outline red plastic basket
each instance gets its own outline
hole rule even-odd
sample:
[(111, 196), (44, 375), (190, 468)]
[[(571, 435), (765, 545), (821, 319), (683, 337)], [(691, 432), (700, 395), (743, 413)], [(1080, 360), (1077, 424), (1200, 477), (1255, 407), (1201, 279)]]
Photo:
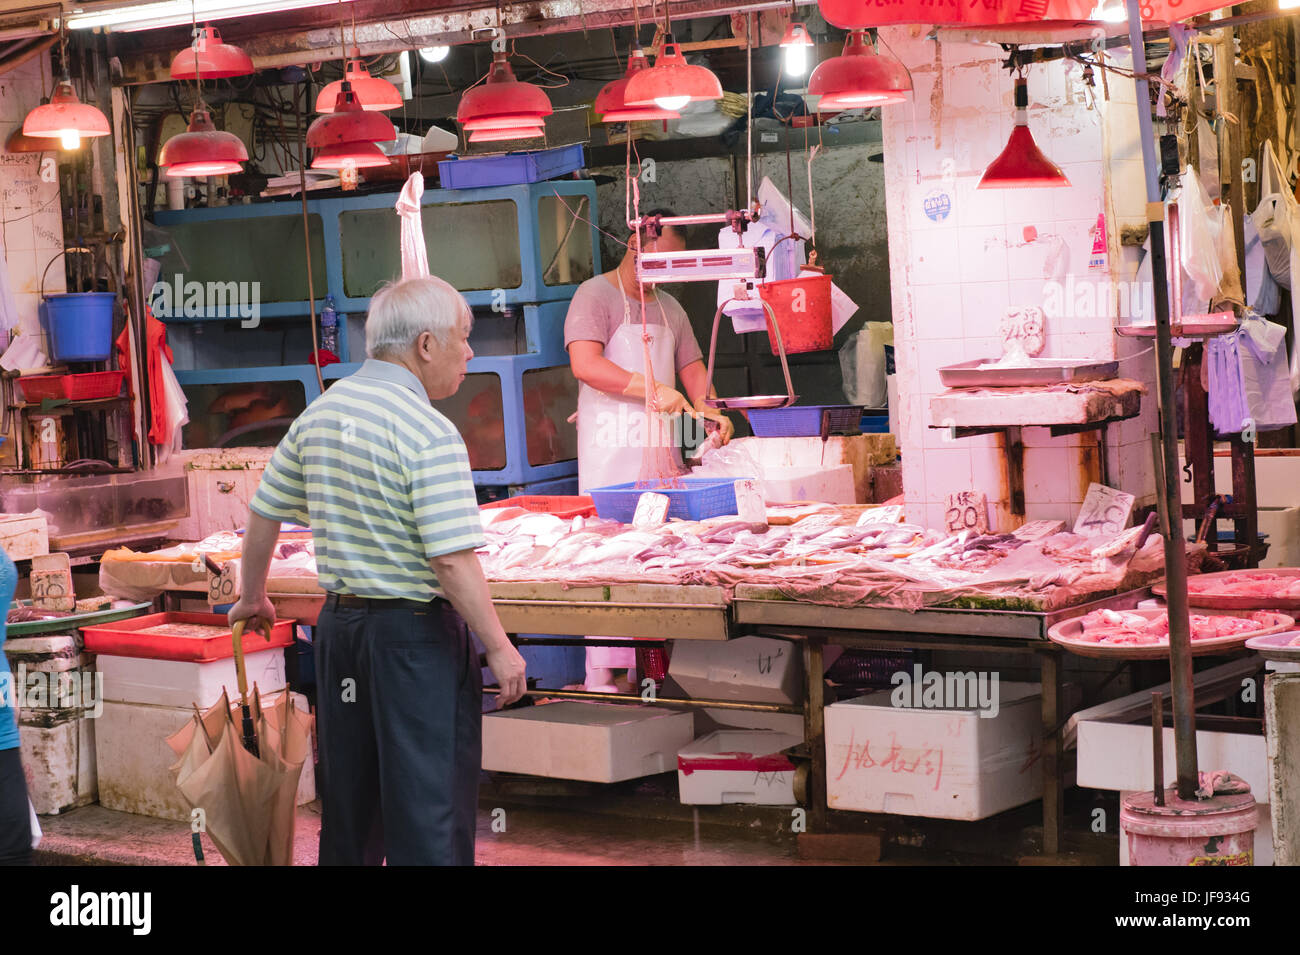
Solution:
[(18, 383), (27, 402), (36, 402), (48, 399), (98, 400), (116, 397), (120, 393), (124, 372), (117, 370), (76, 374), (29, 376), (19, 377)]
[[(182, 612), (166, 612), (81, 628), (86, 651), (100, 654), (188, 662), (204, 662), (233, 657), (233, 633), (229, 628), (225, 614)], [(241, 643), (244, 654), (293, 644), (295, 620), (278, 620), (272, 627), (271, 639), (268, 643), (260, 633), (247, 628), (242, 636)], [(186, 636), (139, 632), (162, 624), (196, 624), (206, 626), (221, 626), (224, 630), (201, 636)]]
[(576, 496), (523, 495), (481, 505), (482, 510), (510, 507), (518, 507), (531, 511), (550, 514), (563, 519), (569, 519), (580, 516), (585, 517), (595, 516), (597, 512), (593, 499), (589, 496), (582, 495)]

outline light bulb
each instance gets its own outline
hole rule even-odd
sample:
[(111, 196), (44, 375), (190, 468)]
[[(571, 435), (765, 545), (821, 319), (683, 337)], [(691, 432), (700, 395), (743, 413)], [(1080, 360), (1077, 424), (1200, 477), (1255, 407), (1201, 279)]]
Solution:
[[(1122, 0), (1101, 0), (1090, 16), (1090, 19), (1098, 20), (1102, 22), (1119, 24), (1127, 22), (1128, 16), (1126, 3)], [(1300, 4), (1300, 0), (1292, 0), (1292, 2)], [(1280, 4), (1288, 0), (1279, 0)]]
[(81, 144), (80, 136), (78, 131), (74, 129), (70, 130), (60, 130), (59, 136), (62, 149), (70, 150), (78, 149)]
[(807, 69), (807, 45), (795, 43), (784, 47), (784, 71), (787, 76), (796, 77), (803, 76)]
[(426, 61), (432, 63), (442, 62), (448, 56), (450, 47), (446, 46), (434, 46), (419, 49), (420, 56)]
[(690, 95), (685, 95), (675, 96), (667, 96), (657, 97), (654, 101), (659, 107), (666, 110), (675, 111), (679, 110), (690, 102)]
[(1278, 10), (1292, 9), (1300, 7), (1300, 0), (1278, 0)]

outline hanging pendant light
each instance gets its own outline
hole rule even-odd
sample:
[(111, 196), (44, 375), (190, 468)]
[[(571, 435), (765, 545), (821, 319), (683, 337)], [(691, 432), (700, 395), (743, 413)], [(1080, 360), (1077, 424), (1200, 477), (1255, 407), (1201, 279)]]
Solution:
[(857, 29), (848, 34), (842, 54), (820, 63), (810, 76), (807, 91), (809, 96), (821, 96), (816, 107), (820, 113), (902, 103), (912, 90), (911, 78), (902, 63), (893, 57), (881, 54), (874, 50), (866, 29)]
[(368, 112), (362, 108), (348, 82), (344, 81), (335, 103), (334, 110), (316, 119), (307, 130), (306, 145), (314, 151), (347, 143), (373, 143), (394, 141), (398, 135), (393, 124), (385, 117), (376, 112)]
[(216, 27), (206, 25), (196, 31), (191, 46), (177, 53), (171, 62), (170, 73), (171, 80), (193, 80), (227, 78), (253, 74), (256, 70), (251, 57), (239, 47), (224, 43)]
[(723, 94), (720, 82), (709, 68), (689, 64), (670, 32), (666, 32), (659, 56), (652, 68), (639, 71), (629, 79), (624, 94), (625, 102), (630, 106), (656, 105), (662, 109), (672, 111), (679, 110), (690, 102), (720, 99)]
[(315, 112), (328, 113), (333, 111), (344, 82), (350, 83), (356, 98), (364, 111), (385, 111), (400, 108), (403, 102), (400, 91), (390, 82), (381, 78), (371, 76), (360, 56), (358, 48), (353, 47), (353, 58), (346, 63), (344, 78), (327, 84), (319, 93), (315, 105)]
[[(494, 128), (498, 134), (493, 136), (494, 140), (526, 138), (542, 134), (531, 129), (544, 129), (543, 118), (554, 111), (545, 92), (536, 85), (519, 81), (515, 77), (504, 52), (494, 54), (494, 59), (486, 80), (463, 95), (458, 106), (457, 120), (465, 130), (479, 132)], [(484, 137), (480, 136), (470, 141), (484, 141)], [(512, 130), (516, 135), (503, 135)]]
[(787, 27), (779, 45), (784, 50), (784, 63), (783, 72), (789, 77), (802, 77), (807, 71), (808, 50), (815, 45), (804, 24), (792, 21)]
[(247, 148), (236, 134), (217, 130), (213, 124), (210, 112), (201, 100), (193, 111), (187, 131), (172, 137), (163, 145), (158, 161), (169, 177), (201, 177), (234, 174), (242, 171), (242, 163), (248, 160)]
[(1028, 97), (1026, 80), (1022, 75), (1015, 78), (1015, 125), (1006, 146), (987, 168), (977, 187), (979, 189), (1040, 187), (1067, 187), (1071, 184), (1060, 168), (1039, 150), (1028, 127), (1027, 114)]
[(27, 115), (22, 126), (23, 135), (28, 137), (52, 139), (57, 137), (63, 149), (74, 149), (79, 147), (82, 138), (109, 135), (111, 131), (108, 120), (101, 111), (91, 105), (81, 103), (72, 85), (70, 78), (65, 74), (48, 103), (38, 106)]
[(651, 69), (643, 49), (636, 47), (630, 54), (626, 71), (623, 77), (606, 84), (597, 95), (593, 108), (604, 123), (609, 123), (681, 118), (679, 113), (656, 105), (644, 106), (630, 106), (626, 100), (626, 89), (631, 79), (640, 72)]
[(470, 132), (469, 142), (474, 143), (539, 138), (545, 135), (545, 126), (530, 127), (526, 126), (515, 127), (477, 130)]

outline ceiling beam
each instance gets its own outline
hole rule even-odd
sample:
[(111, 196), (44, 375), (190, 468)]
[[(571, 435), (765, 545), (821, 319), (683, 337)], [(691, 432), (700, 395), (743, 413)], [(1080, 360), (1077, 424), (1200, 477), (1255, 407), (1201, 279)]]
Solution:
[[(487, 41), (498, 22), (509, 38), (608, 30), (634, 24), (633, 5), (626, 0), (535, 0), (509, 4), (497, 5), (465, 4), (455, 10), (429, 9), (434, 0), (355, 0), (347, 12), (356, 16), (356, 45), (364, 58), (432, 45), (457, 45)], [(334, 7), (216, 22), (224, 38), (248, 51), (258, 69), (272, 69), (341, 59), (339, 25), (333, 19)], [(121, 60), (125, 85), (167, 81), (171, 57), (188, 42), (189, 28), (110, 34), (110, 52)], [(676, 0), (671, 7), (673, 18), (681, 20), (747, 11), (789, 7), (789, 0)], [(641, 3), (642, 25), (649, 5)], [(350, 47), (353, 29), (350, 21), (347, 30)]]

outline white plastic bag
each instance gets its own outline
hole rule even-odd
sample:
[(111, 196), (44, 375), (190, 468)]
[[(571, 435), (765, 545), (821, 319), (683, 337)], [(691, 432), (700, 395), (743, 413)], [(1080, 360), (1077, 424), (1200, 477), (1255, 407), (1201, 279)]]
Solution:
[(1178, 201), (1180, 253), (1185, 278), (1194, 286), (1196, 301), (1202, 304), (1194, 311), (1204, 313), (1223, 278), (1213, 219), (1210, 212), (1210, 202), (1194, 169), (1189, 165), (1181, 177), (1182, 188)]
[(893, 343), (893, 326), (891, 322), (867, 322), (858, 331), (853, 333), (839, 351), (844, 393), (848, 403), (874, 409), (887, 407), (887, 384), (885, 346)]
[(427, 277), (429, 273), (426, 245), (422, 229), (421, 216), (421, 200), (424, 190), (423, 173), (416, 171), (411, 174), (401, 190), (395, 206), (400, 219), (400, 251), (403, 279)]
[(1256, 431), (1273, 430), (1290, 426), (1297, 422), (1296, 409), (1291, 390), (1286, 360), (1286, 327), (1265, 320), (1248, 312), (1242, 320), (1242, 327), (1237, 334), (1239, 355), (1246, 403)]
[(1243, 219), (1243, 239), (1245, 251), (1245, 289), (1247, 305), (1261, 315), (1268, 316), (1275, 315), (1280, 307), (1280, 292), (1277, 284), (1269, 270), (1263, 246), (1251, 215), (1246, 215)]
[(1250, 215), (1260, 238), (1270, 273), (1279, 285), (1291, 288), (1291, 267), (1292, 233), (1296, 201), (1287, 184), (1288, 180), (1283, 171), (1271, 141), (1265, 141), (1260, 176), (1260, 202)]

